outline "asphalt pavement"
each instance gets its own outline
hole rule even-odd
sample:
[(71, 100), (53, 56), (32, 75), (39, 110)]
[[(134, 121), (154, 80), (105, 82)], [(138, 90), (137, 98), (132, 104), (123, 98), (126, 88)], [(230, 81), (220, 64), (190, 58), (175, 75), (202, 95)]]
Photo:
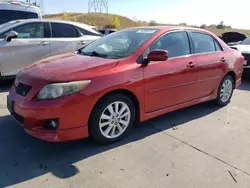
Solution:
[(6, 97), (12, 81), (1, 81), (0, 86), (0, 187), (51, 188), (63, 187), (92, 188), (209, 188), (250, 188), (250, 85), (250, 81), (244, 81), (240, 88), (235, 91), (232, 101), (227, 107), (219, 108), (210, 103), (201, 104), (164, 115), (136, 126), (127, 138), (117, 143), (107, 146), (100, 146), (88, 139), (68, 143), (54, 144), (35, 139), (25, 133), (21, 127), (15, 122), (9, 114), (6, 107)]

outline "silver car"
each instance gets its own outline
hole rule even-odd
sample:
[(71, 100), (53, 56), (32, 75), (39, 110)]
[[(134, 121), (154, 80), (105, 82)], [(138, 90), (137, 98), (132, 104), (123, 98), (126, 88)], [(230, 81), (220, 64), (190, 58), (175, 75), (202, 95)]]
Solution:
[(0, 77), (4, 77), (15, 76), (17, 72), (33, 63), (45, 58), (52, 56), (75, 51), (88, 43), (100, 38), (103, 35), (97, 31), (90, 26), (83, 24), (79, 23), (54, 20), (29, 19), (27, 20), (17, 20), (8, 22), (4, 24), (0, 25)]

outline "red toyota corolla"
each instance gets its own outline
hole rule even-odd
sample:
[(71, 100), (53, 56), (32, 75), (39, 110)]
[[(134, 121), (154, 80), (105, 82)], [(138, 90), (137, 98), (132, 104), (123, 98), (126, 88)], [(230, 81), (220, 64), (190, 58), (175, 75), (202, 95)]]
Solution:
[(240, 85), (244, 58), (238, 51), (231, 49), (221, 40), (211, 33), (201, 29), (177, 27), (145, 27), (122, 30), (97, 40), (75, 53), (66, 54), (49, 58), (37, 63), (22, 71), (18, 74), (8, 96), (8, 109), (14, 117), (23, 127), (27, 133), (40, 139), (52, 142), (59, 142), (85, 138), (91, 135), (93, 139), (102, 144), (111, 143), (118, 140), (124, 136), (136, 121), (142, 122), (165, 113), (206, 101), (213, 100), (222, 106), (227, 105), (230, 101), (234, 89)]

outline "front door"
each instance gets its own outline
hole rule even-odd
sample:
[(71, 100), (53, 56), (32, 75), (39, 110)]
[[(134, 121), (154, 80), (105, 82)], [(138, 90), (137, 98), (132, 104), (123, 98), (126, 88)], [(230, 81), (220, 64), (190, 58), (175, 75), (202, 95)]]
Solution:
[(33, 63), (38, 61), (44, 58), (49, 57), (50, 53), (49, 43), (49, 39), (45, 37), (45, 27), (44, 23), (39, 22), (35, 23), (30, 23), (22, 25), (12, 29), (18, 33), (18, 39), (13, 39), (9, 42), (4, 40), (0, 41), (0, 68), (2, 76), (9, 76), (16, 75), (18, 71), (25, 68)]
[(197, 65), (195, 57), (191, 54), (190, 45), (188, 37), (187, 32), (183, 31), (178, 31), (169, 33), (168, 33), (159, 39), (155, 41), (149, 49), (149, 51), (156, 49), (163, 49), (169, 51), (169, 58), (167, 61), (151, 62), (144, 69), (145, 96), (145, 111), (148, 113), (190, 101), (197, 98), (196, 92), (197, 86)]

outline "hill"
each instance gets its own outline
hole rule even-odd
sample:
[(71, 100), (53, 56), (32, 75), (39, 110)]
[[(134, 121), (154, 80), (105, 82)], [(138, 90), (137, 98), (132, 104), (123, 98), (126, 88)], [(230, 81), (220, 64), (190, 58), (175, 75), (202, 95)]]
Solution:
[[(60, 14), (55, 14), (45, 15), (44, 18), (51, 19), (62, 19), (67, 20), (84, 23), (90, 25), (95, 26), (98, 28), (102, 28), (108, 25), (112, 25), (112, 21), (115, 15), (118, 17), (120, 21), (120, 25), (121, 25), (119, 29), (130, 28), (128, 27), (145, 26), (151, 24), (147, 22), (138, 21), (136, 22), (126, 17), (118, 15), (101, 13), (62, 13)], [(205, 28), (208, 30), (212, 32), (217, 35), (220, 35), (225, 32), (234, 31), (240, 32), (248, 36), (250, 36), (250, 30), (236, 29), (230, 28), (222, 29), (218, 29), (215, 27), (211, 27), (213, 28)], [(169, 25), (167, 24), (157, 24), (160, 25)]]
[(44, 18), (51, 19), (61, 19), (78, 22), (84, 23), (90, 25), (95, 26), (98, 28), (102, 28), (108, 25), (111, 25), (113, 20), (114, 16), (117, 16), (119, 18), (121, 26), (120, 28), (122, 29), (125, 28), (134, 27), (143, 25), (142, 23), (136, 22), (126, 17), (118, 15), (101, 13), (85, 13), (87, 14), (81, 13), (60, 13), (62, 14), (57, 14), (45, 15)]

